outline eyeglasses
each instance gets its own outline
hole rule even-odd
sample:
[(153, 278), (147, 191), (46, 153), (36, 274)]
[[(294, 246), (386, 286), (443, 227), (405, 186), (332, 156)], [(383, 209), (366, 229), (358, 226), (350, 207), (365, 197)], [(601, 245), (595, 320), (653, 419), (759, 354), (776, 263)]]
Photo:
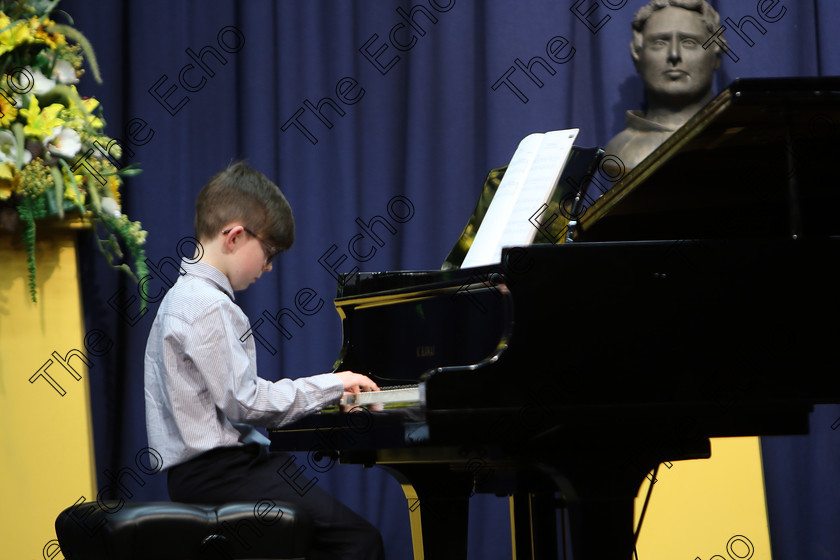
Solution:
[[(275, 247), (249, 229), (242, 226), (244, 231), (261, 242), (265, 257), (265, 266), (269, 265), (271, 262), (280, 251)], [(222, 231), (222, 235), (226, 235), (232, 230), (230, 229)]]

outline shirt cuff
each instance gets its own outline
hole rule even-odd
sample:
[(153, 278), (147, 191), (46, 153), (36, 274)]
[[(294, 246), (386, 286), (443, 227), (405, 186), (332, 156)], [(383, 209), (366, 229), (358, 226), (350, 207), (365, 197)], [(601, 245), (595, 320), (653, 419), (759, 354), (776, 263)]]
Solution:
[(344, 391), (343, 387), (343, 383), (339, 377), (333, 373), (314, 375), (311, 379), (316, 382), (322, 388), (324, 400), (331, 403), (340, 399)]

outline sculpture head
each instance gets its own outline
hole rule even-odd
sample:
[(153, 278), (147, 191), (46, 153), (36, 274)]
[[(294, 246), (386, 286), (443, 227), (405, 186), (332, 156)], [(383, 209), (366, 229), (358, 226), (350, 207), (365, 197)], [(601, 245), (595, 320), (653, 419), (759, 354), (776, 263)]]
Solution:
[[(650, 101), (677, 109), (711, 96), (713, 73), (720, 65), (722, 48), (713, 42), (707, 49), (702, 46), (720, 28), (720, 15), (704, 0), (653, 0), (638, 10), (632, 23), (633, 37), (631, 44), (631, 54), (636, 68), (642, 79)], [(720, 36), (721, 41), (725, 48), (725, 40)]]

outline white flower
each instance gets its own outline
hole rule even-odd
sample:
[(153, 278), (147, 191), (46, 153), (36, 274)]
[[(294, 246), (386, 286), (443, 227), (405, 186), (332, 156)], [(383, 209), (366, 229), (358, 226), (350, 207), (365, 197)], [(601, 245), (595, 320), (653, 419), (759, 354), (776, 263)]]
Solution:
[[(16, 164), (17, 160), (17, 142), (14, 134), (7, 130), (0, 130), (0, 163), (7, 163), (5, 162)], [(30, 162), (32, 158), (32, 154), (28, 150), (24, 150), (22, 156), (22, 162), (24, 165)]]
[(44, 140), (44, 146), (52, 155), (61, 157), (70, 158), (76, 155), (81, 148), (81, 140), (79, 134), (74, 130), (68, 127), (59, 126), (54, 128), (51, 135)]
[(55, 80), (48, 78), (42, 73), (40, 69), (34, 69), (28, 66), (27, 69), (31, 74), (33, 78), (34, 84), (32, 91), (35, 95), (42, 95), (52, 90), (55, 86)]
[(101, 200), (101, 207), (103, 212), (116, 218), (121, 218), (121, 213), (119, 205), (113, 198), (109, 197), (103, 197)]
[(55, 64), (52, 77), (56, 79), (63, 84), (75, 84), (79, 82), (75, 68), (67, 60), (58, 59)]

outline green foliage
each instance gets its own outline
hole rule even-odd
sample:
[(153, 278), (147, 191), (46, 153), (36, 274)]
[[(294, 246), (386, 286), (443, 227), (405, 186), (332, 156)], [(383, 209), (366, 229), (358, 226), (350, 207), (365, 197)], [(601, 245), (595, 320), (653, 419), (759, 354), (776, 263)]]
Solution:
[(27, 251), (27, 261), (29, 276), (29, 284), (30, 292), (33, 302), (37, 302), (35, 252), (36, 228), (36, 220), (45, 217), (47, 214), (43, 204), (38, 205), (32, 199), (26, 198), (17, 208), (22, 224), (22, 241), (26, 247)]
[[(84, 97), (76, 89), (85, 59), (96, 82), (102, 82), (94, 51), (88, 39), (74, 27), (70, 15), (55, 9), (60, 0), (0, 0), (1, 21), (8, 21), (0, 30), (0, 82), (18, 81), (19, 88), (4, 88), (1, 96), (0, 125), (0, 206), (17, 210), (27, 254), (30, 293), (36, 302), (35, 257), (36, 222), (44, 218), (60, 222), (79, 218), (93, 225), (100, 250), (110, 266), (125, 272), (136, 281), (147, 273), (143, 247), (146, 235), (140, 224), (123, 215), (119, 203), (124, 178), (141, 173), (135, 164), (119, 167), (110, 157), (121, 158), (119, 145), (105, 135), (103, 110), (96, 98)], [(42, 74), (40, 89), (33, 91), (34, 74)], [(110, 154), (103, 154), (99, 146), (107, 146)], [(56, 16), (69, 23), (55, 23)]]
[(97, 83), (102, 85), (102, 80), (99, 68), (92, 46), (86, 37), (80, 32), (74, 28), (63, 24), (55, 24), (48, 27), (48, 31), (62, 34), (78, 43), (82, 48), (90, 66), (91, 71)]

